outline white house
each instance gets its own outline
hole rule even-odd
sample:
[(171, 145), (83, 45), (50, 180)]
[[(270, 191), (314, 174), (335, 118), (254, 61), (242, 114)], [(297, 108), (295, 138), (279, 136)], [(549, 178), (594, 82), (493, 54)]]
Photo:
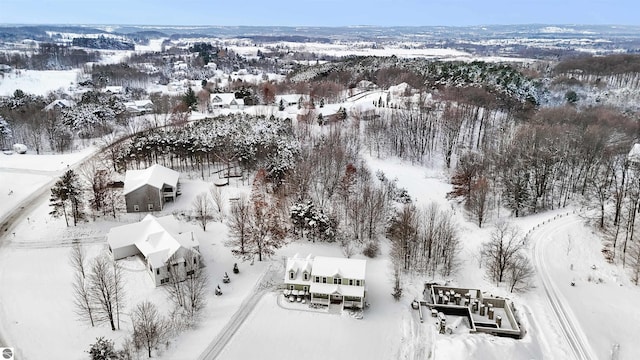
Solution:
[(284, 279), (284, 283), (287, 289), (292, 290), (302, 291), (304, 295), (309, 295), (309, 288), (311, 284), (311, 273), (313, 262), (313, 257), (309, 254), (306, 258), (302, 258), (297, 254), (293, 257), (287, 259), (286, 270)]
[(125, 90), (122, 86), (106, 86), (103, 90), (104, 93), (117, 94), (122, 94), (126, 91)]
[(77, 104), (72, 100), (58, 99), (53, 101), (44, 108), (46, 111), (59, 110), (70, 108), (75, 106)]
[(148, 100), (138, 100), (126, 102), (124, 104), (127, 111), (133, 114), (143, 114), (148, 113), (153, 111), (153, 101), (146, 99)]
[[(107, 241), (114, 260), (120, 259), (139, 254), (143, 256), (146, 264), (146, 269), (157, 287), (169, 281), (169, 273), (168, 266), (179, 266), (187, 268), (186, 259), (193, 259), (194, 265), (200, 266), (199, 261), (199, 243), (193, 231), (187, 231), (184, 226), (171, 215), (157, 218), (149, 213), (141, 222), (111, 228), (107, 236)], [(185, 256), (191, 251), (194, 256)]]
[(215, 109), (216, 108), (223, 108), (240, 109), (244, 108), (244, 99), (236, 99), (234, 93), (215, 93), (210, 95), (210, 99), (211, 107)]
[(166, 201), (174, 201), (178, 194), (178, 185), (179, 173), (173, 170), (157, 164), (143, 170), (128, 170), (125, 175), (124, 187), (123, 191), (125, 198), (127, 212), (152, 211), (160, 211)]
[(275, 97), (275, 103), (278, 107), (279, 106), (281, 101), (285, 107), (292, 106), (296, 106), (299, 104), (302, 106), (304, 102), (308, 100), (308, 96), (301, 94), (285, 94), (283, 95), (279, 95)]
[(366, 295), (365, 279), (366, 271), (366, 260), (316, 256), (314, 259), (310, 255), (303, 259), (297, 255), (287, 260), (284, 283), (288, 290), (296, 290), (310, 296), (311, 303), (326, 305), (333, 303), (341, 304), (343, 308), (363, 308)]

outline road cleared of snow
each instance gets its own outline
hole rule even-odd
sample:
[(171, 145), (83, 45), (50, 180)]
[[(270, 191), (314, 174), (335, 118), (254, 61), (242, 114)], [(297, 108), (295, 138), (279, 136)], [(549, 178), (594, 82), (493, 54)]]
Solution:
[(571, 348), (576, 359), (597, 359), (593, 352), (580, 325), (567, 302), (558, 289), (547, 270), (548, 268), (545, 260), (544, 251), (545, 245), (551, 234), (562, 228), (574, 226), (582, 221), (577, 215), (565, 215), (556, 220), (550, 221), (533, 231), (529, 236), (533, 245), (532, 254), (534, 266), (540, 279), (550, 307), (551, 307), (561, 329), (563, 335)]

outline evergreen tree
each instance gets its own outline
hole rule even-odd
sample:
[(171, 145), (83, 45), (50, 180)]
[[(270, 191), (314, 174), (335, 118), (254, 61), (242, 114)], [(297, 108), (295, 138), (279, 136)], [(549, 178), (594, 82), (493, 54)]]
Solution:
[(279, 111), (284, 111), (285, 107), (284, 104), (283, 99), (280, 99), (279, 104)]
[(92, 344), (88, 352), (90, 356), (91, 360), (113, 360), (121, 358), (119, 354), (115, 350), (113, 341), (109, 339), (105, 339), (104, 337), (99, 337), (101, 338), (96, 338), (96, 343)]
[(83, 206), (81, 197), (82, 191), (78, 176), (73, 170), (68, 170), (54, 185), (51, 190), (50, 206), (54, 207), (50, 214), (55, 217), (64, 216), (67, 226), (69, 226), (68, 215), (71, 214), (74, 226), (76, 226), (78, 221), (80, 221), (85, 218), (85, 214), (83, 210)]
[(187, 107), (191, 110), (194, 111), (197, 109), (197, 105), (198, 101), (195, 93), (191, 87), (189, 87), (186, 91), (184, 95), (182, 100)]
[(322, 108), (324, 107), (325, 103), (325, 101), (323, 97), (320, 101), (320, 103), (319, 107)]

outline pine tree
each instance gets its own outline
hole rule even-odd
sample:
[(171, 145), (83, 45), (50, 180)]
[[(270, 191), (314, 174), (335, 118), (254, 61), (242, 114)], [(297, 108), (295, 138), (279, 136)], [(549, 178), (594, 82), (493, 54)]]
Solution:
[(55, 217), (64, 216), (67, 226), (69, 226), (68, 216), (70, 212), (71, 214), (74, 226), (76, 226), (78, 221), (84, 220), (85, 216), (81, 197), (82, 191), (78, 176), (73, 170), (68, 170), (54, 185), (51, 190), (50, 206), (54, 207), (50, 214)]
[(284, 103), (283, 99), (280, 99), (279, 104), (279, 111), (284, 111), (285, 109)]
[(198, 101), (196, 95), (194, 91), (191, 87), (189, 87), (184, 95), (182, 100), (185, 105), (191, 110), (193, 111), (197, 110), (197, 105)]

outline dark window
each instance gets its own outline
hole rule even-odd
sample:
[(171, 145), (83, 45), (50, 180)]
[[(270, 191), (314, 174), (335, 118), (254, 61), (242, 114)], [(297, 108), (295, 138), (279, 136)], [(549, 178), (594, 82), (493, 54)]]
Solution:
[(160, 268), (156, 269), (156, 274), (159, 275), (159, 269)]
[(326, 283), (325, 284), (327, 283), (327, 278), (325, 277), (322, 278), (322, 283)]

